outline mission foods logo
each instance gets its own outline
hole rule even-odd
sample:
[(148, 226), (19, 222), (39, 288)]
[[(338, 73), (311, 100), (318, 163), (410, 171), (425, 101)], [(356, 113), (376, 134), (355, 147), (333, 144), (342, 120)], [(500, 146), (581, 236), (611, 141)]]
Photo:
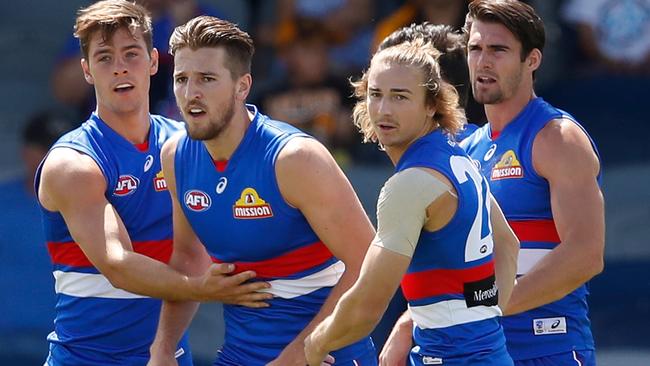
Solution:
[(233, 207), (233, 216), (238, 219), (255, 219), (272, 217), (273, 213), (270, 205), (266, 203), (263, 199), (261, 199), (255, 189), (251, 188), (245, 188), (242, 192), (239, 200), (236, 201)]
[(202, 191), (198, 190), (190, 190), (185, 193), (184, 198), (184, 204), (191, 210), (197, 212), (201, 212), (206, 210), (210, 208), (211, 204), (211, 199), (209, 195)]
[(113, 193), (116, 196), (126, 196), (131, 194), (135, 192), (139, 184), (139, 179), (131, 175), (121, 175), (118, 179), (116, 186)]
[(509, 150), (504, 153), (500, 160), (492, 169), (491, 176), (491, 180), (496, 180), (512, 178), (519, 178), (523, 177), (523, 168), (517, 158), (513, 150)]
[(156, 175), (153, 181), (155, 191), (159, 192), (167, 190), (167, 185), (162, 171), (161, 171), (156, 174)]

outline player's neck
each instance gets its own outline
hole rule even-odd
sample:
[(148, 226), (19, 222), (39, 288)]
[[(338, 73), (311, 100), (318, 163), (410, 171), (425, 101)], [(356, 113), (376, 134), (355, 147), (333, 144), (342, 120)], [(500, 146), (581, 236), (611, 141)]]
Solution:
[(148, 137), (150, 125), (150, 116), (147, 105), (132, 111), (122, 113), (111, 110), (100, 105), (97, 108), (97, 112), (100, 118), (110, 127), (116, 132), (130, 142), (134, 144), (140, 144), (146, 142)]
[(396, 166), (399, 161), (401, 157), (404, 153), (406, 149), (405, 148), (397, 147), (384, 147), (384, 150), (394, 166)]
[(419, 139), (435, 131), (440, 128), (438, 122), (432, 122), (435, 124), (430, 124), (423, 129), (420, 133), (410, 140), (400, 143), (393, 144), (389, 146), (384, 145), (383, 148), (395, 167), (399, 161), (404, 154), (413, 143)]
[(225, 160), (229, 160), (230, 158), (241, 142), (254, 116), (243, 104), (234, 114), (231, 121), (225, 129), (216, 137), (212, 139), (203, 141), (212, 159), (216, 161)]
[(530, 101), (536, 97), (534, 91), (531, 87), (528, 92), (523, 92), (515, 94), (513, 97), (498, 104), (485, 105), (485, 112), (492, 131), (502, 131), (525, 107)]

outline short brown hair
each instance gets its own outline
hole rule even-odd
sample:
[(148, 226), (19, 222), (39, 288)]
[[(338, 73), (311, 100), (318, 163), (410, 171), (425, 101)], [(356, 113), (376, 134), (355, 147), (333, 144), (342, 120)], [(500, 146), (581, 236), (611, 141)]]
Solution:
[(474, 0), (469, 5), (469, 9), (463, 29), (466, 34), (469, 34), (472, 25), (475, 20), (490, 23), (495, 23), (502, 24), (522, 43), (521, 60), (523, 62), (533, 49), (537, 48), (542, 53), (545, 43), (545, 32), (544, 25), (542, 20), (531, 6), (520, 1), (516, 0)]
[(169, 52), (173, 55), (181, 48), (188, 47), (193, 50), (206, 47), (223, 47), (229, 57), (225, 60), (226, 66), (234, 77), (238, 77), (251, 72), (251, 62), (254, 52), (254, 47), (252, 39), (249, 34), (239, 29), (235, 24), (215, 17), (207, 16), (199, 16), (190, 20), (183, 25), (176, 27), (170, 39)]
[(97, 32), (101, 32), (102, 37), (105, 42), (111, 39), (115, 32), (121, 28), (127, 28), (133, 37), (137, 30), (141, 30), (143, 38), (149, 54), (153, 48), (152, 43), (152, 32), (151, 17), (148, 11), (140, 5), (124, 0), (102, 0), (87, 7), (79, 10), (74, 28), (74, 36), (79, 39), (81, 50), (84, 58), (88, 58), (90, 38)]
[(453, 86), (441, 78), (439, 65), (437, 59), (440, 54), (430, 43), (426, 43), (422, 40), (417, 39), (413, 42), (407, 42), (390, 47), (376, 53), (373, 57), (369, 68), (364, 73), (360, 80), (352, 83), (355, 95), (358, 99), (353, 111), (353, 117), (354, 123), (363, 136), (363, 142), (377, 142), (377, 137), (369, 117), (367, 101), (369, 69), (377, 62), (385, 62), (413, 67), (421, 71), (424, 79), (422, 86), (426, 89), (425, 103), (436, 108), (432, 127), (440, 126), (447, 134), (454, 135), (459, 131), (465, 123), (466, 119), (463, 111), (459, 108), (457, 92)]

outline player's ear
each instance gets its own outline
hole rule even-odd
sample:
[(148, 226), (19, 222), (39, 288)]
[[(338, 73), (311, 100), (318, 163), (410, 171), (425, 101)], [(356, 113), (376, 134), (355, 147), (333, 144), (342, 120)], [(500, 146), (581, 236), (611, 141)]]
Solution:
[(82, 58), (80, 62), (81, 64), (82, 69), (86, 82), (92, 85), (94, 84), (94, 80), (89, 70), (89, 64), (86, 58)]
[(534, 48), (529, 54), (526, 59), (526, 63), (529, 68), (532, 72), (536, 70), (540, 67), (542, 59), (542, 54), (540, 50), (536, 48)]
[(235, 91), (237, 99), (246, 100), (251, 88), (252, 84), (252, 77), (250, 73), (247, 73), (238, 78), (236, 83), (236, 87)]
[(426, 114), (428, 118), (432, 119), (436, 112), (436, 108), (435, 105), (428, 105), (426, 109)]
[(154, 47), (151, 51), (150, 56), (150, 75), (154, 75), (157, 73), (159, 65), (159, 53), (157, 49), (155, 48)]

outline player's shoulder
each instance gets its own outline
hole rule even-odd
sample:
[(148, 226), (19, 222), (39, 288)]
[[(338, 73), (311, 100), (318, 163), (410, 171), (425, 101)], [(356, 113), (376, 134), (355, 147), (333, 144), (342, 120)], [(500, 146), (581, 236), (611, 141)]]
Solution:
[(599, 159), (587, 134), (573, 119), (562, 117), (549, 121), (539, 132), (534, 140), (532, 156), (534, 166), (540, 175), (547, 178), (560, 175), (574, 175), (581, 171), (599, 172)]
[(386, 184), (397, 189), (408, 191), (412, 191), (416, 188), (421, 187), (431, 187), (432, 182), (441, 183), (449, 188), (453, 188), (453, 185), (446, 175), (437, 169), (429, 167), (418, 166), (414, 166), (398, 171), (387, 180)]
[(43, 165), (43, 174), (51, 173), (61, 179), (98, 174), (101, 175), (101, 171), (93, 158), (86, 154), (75, 149), (63, 146), (54, 148), (50, 151), (44, 160)]
[(77, 127), (61, 135), (53, 145), (56, 146), (62, 144), (85, 145), (89, 145), (88, 141), (93, 139), (93, 135), (97, 134), (98, 128), (96, 124), (92, 119), (88, 119), (81, 124)]
[(445, 175), (433, 169), (418, 167), (412, 167), (396, 173), (387, 180), (381, 190), (378, 202), (378, 210), (387, 207), (393, 206), (398, 208), (403, 214), (413, 209), (425, 211), (427, 207), (441, 195), (449, 191), (454, 191), (453, 184), (449, 181)]
[(473, 124), (470, 125), (475, 126), (475, 128), (463, 138), (459, 141), (459, 146), (465, 150), (469, 148), (474, 146), (480, 142), (488, 132), (489, 124), (487, 123), (482, 126), (478, 126)]
[(274, 168), (276, 180), (281, 194), (290, 205), (301, 210), (310, 210), (319, 205), (320, 199), (326, 199), (330, 206), (327, 211), (354, 201), (354, 194), (345, 176), (328, 150), (319, 142), (312, 138), (306, 137), (295, 137), (290, 139), (279, 153), (276, 159)]
[(535, 145), (541, 148), (551, 149), (556, 148), (560, 149), (569, 148), (573, 146), (582, 146), (590, 148), (591, 144), (586, 132), (574, 119), (565, 116), (549, 120), (542, 129), (538, 133), (535, 138)]
[(280, 152), (277, 159), (278, 162), (294, 164), (304, 164), (313, 161), (315, 162), (321, 159), (331, 157), (329, 151), (319, 142), (315, 139), (307, 136), (297, 136), (288, 140)]
[(452, 139), (445, 133), (438, 131), (433, 132), (417, 140), (410, 145), (404, 154), (400, 159), (396, 166), (398, 171), (415, 166), (436, 167), (447, 166), (452, 156), (466, 156), (465, 151), (461, 148), (457, 142)]
[(312, 137), (295, 126), (283, 121), (274, 120), (265, 115), (258, 113), (256, 124), (256, 132), (262, 141), (266, 141), (270, 143), (278, 143), (285, 139), (290, 139), (292, 140), (296, 137)]
[(43, 193), (47, 201), (47, 197), (67, 197), (79, 192), (87, 192), (89, 187), (94, 187), (93, 189), (100, 193), (104, 190), (106, 183), (103, 173), (95, 161), (88, 155), (74, 149), (67, 147), (57, 147), (52, 150), (45, 159), (42, 165), (40, 183), (39, 196)]
[(71, 208), (70, 204), (94, 204), (105, 199), (106, 180), (101, 170), (95, 161), (89, 156), (77, 150), (67, 147), (57, 147), (52, 150), (44, 160), (38, 185), (38, 199), (42, 206), (51, 211), (59, 211), (66, 207)]
[(478, 129), (481, 127), (473, 123), (466, 123), (461, 130), (460, 130), (455, 134), (454, 139), (455, 141), (460, 142), (461, 142), (467, 138), (471, 135)]

